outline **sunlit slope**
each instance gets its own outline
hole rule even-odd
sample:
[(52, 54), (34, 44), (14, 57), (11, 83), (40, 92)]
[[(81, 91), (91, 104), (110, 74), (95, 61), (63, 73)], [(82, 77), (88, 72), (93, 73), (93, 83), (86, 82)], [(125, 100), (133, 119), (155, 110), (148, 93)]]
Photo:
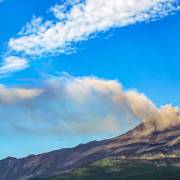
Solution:
[(91, 164), (78, 169), (73, 172), (63, 175), (52, 177), (47, 178), (43, 178), (37, 179), (39, 178), (32, 179), (35, 180), (179, 180), (180, 178), (180, 164), (179, 157), (176, 155), (168, 155), (166, 156), (162, 154), (158, 154), (156, 155), (144, 155), (140, 157), (133, 157), (129, 158), (123, 157), (115, 157), (97, 161)]

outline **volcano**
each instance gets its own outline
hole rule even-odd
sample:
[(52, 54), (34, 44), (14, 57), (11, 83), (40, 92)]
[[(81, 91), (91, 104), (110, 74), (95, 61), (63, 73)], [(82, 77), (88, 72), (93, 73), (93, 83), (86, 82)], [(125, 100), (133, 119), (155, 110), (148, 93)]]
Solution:
[(93, 141), (86, 144), (81, 144), (76, 147), (72, 148), (62, 149), (42, 154), (36, 155), (32, 155), (25, 158), (18, 159), (10, 157), (0, 161), (0, 170), (1, 180), (26, 180), (30, 179), (34, 177), (47, 177), (54, 176), (70, 172), (84, 165), (86, 165), (95, 161), (110, 157), (119, 156), (132, 157), (155, 153), (172, 154), (180, 152), (180, 125), (173, 126), (161, 131), (155, 130), (151, 130), (150, 125), (142, 123), (132, 130), (124, 134), (114, 138), (100, 141)]

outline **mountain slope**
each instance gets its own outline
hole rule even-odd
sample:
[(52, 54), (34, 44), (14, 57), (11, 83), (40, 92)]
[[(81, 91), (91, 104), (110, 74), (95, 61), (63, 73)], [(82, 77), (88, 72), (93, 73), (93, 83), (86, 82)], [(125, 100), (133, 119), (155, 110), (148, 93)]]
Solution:
[(157, 131), (149, 131), (149, 125), (145, 124), (140, 124), (139, 126), (125, 134), (112, 139), (105, 140), (101, 141), (94, 141), (86, 144), (82, 144), (74, 148), (64, 149), (59, 150), (43, 154), (30, 156), (22, 159), (8, 158), (0, 161), (0, 168), (1, 180), (26, 180), (33, 177), (44, 177), (53, 176), (69, 172), (82, 166), (87, 164), (107, 157), (124, 155), (127, 156), (131, 155), (135, 156), (139, 154), (144, 154), (152, 152), (156, 152), (171, 153), (176, 152), (180, 150), (180, 126), (172, 127), (161, 132)]

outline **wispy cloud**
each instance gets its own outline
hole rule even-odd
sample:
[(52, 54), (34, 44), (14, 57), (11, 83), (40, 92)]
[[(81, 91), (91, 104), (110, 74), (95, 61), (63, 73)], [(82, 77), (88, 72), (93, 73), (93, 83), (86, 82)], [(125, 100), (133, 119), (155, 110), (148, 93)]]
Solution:
[[(72, 44), (76, 42), (85, 40), (98, 33), (98, 32), (102, 32), (115, 27), (122, 27), (137, 23), (156, 19), (161, 18), (165, 16), (174, 11), (178, 10), (179, 6), (179, 1), (177, 0), (110, 0), (88, 0), (84, 1), (68, 1), (64, 4), (56, 5), (49, 10), (54, 14), (56, 21), (48, 20), (43, 21), (43, 19), (39, 17), (31, 19), (33, 20), (25, 26), (17, 38), (11, 38), (9, 42), (9, 48), (14, 51), (37, 56), (44, 54), (62, 53), (67, 51)], [(68, 3), (73, 2), (75, 3)]]
[(16, 56), (7, 56), (9, 57), (5, 57), (3, 63), (0, 68), (0, 75), (6, 74), (13, 73), (17, 71), (22, 70), (28, 67), (29, 66), (28, 62), (25, 58), (21, 58)]
[(48, 135), (66, 135), (75, 134), (92, 135), (104, 133), (117, 133), (126, 131), (131, 127), (135, 126), (140, 120), (148, 125), (148, 131), (157, 130), (161, 130), (174, 125), (180, 122), (180, 109), (177, 107), (173, 107), (170, 105), (164, 106), (160, 109), (155, 106), (154, 103), (143, 94), (133, 90), (124, 91), (120, 83), (116, 81), (105, 80), (94, 77), (83, 77), (61, 76), (59, 77), (52, 77), (44, 82), (40, 89), (8, 88), (4, 86), (0, 86), (0, 110), (2, 121), (0, 125), (9, 123), (12, 127), (11, 128), (23, 129), (23, 132), (40, 133)]

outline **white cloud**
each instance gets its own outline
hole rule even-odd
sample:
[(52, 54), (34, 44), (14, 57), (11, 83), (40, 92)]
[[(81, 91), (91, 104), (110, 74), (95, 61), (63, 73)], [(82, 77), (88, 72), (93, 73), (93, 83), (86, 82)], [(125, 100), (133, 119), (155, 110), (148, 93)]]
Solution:
[(42, 54), (61, 53), (65, 52), (72, 44), (76, 42), (85, 40), (98, 32), (102, 32), (115, 27), (122, 27), (130, 25), (135, 23), (147, 21), (165, 16), (174, 11), (179, 9), (179, 0), (87, 0), (82, 2), (78, 1), (70, 1), (74, 3), (68, 4), (69, 1), (62, 5), (56, 5), (50, 9), (54, 15), (56, 19), (55, 21), (45, 21), (44, 23), (42, 18), (33, 18), (32, 22), (28, 23), (23, 29), (20, 34), (18, 38), (11, 38), (9, 42), (9, 48), (14, 51), (24, 53), (28, 55), (33, 55), (37, 56)]
[(58, 77), (52, 77), (43, 83), (42, 88), (38, 89), (8, 88), (4, 86), (0, 85), (0, 112), (2, 121), (0, 125), (3, 124), (8, 123), (19, 130), (23, 128), (23, 132), (40, 133), (47, 135), (76, 135), (81, 134), (85, 135), (107, 133), (114, 133), (116, 134), (124, 132), (132, 128), (139, 122), (144, 122), (148, 127), (146, 132), (157, 130), (162, 130), (180, 123), (180, 111), (179, 107), (173, 107), (169, 105), (157, 108), (154, 103), (143, 94), (133, 90), (123, 90), (122, 86), (119, 82), (112, 80), (105, 80), (94, 77), (83, 77), (62, 76)]
[(7, 74), (12, 73), (26, 68), (30, 65), (28, 65), (28, 61), (24, 58), (21, 58), (16, 56), (9, 56), (5, 58), (3, 63), (1, 67), (0, 68), (0, 72), (1, 76), (3, 74)]

